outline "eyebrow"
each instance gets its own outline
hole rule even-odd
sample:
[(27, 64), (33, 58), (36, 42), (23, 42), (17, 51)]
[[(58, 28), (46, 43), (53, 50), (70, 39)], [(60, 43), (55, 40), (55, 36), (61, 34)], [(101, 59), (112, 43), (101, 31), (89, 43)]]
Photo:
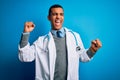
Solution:
[(60, 13), (55, 12), (51, 12), (51, 14), (59, 14), (62, 15), (60, 14), (64, 15), (64, 12)]

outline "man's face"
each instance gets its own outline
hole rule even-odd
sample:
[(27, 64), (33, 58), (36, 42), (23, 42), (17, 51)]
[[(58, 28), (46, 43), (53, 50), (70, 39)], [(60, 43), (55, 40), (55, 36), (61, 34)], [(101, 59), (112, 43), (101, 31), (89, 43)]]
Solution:
[(61, 29), (62, 27), (63, 22), (64, 20), (64, 16), (63, 9), (61, 8), (52, 8), (51, 11), (50, 15), (48, 16), (48, 20), (49, 19), (51, 23), (52, 29), (57, 30)]

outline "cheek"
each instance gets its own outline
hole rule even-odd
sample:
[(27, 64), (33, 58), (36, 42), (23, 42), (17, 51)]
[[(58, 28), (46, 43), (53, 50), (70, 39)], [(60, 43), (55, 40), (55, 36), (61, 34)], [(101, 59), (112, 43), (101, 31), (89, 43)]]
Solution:
[(55, 17), (52, 17), (51, 20), (52, 23), (55, 22)]
[(64, 17), (62, 17), (63, 22), (64, 21)]

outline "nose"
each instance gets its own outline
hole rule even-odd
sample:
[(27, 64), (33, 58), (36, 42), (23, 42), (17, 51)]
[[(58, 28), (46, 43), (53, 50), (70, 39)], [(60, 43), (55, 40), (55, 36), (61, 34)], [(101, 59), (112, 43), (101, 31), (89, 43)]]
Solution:
[(59, 19), (60, 17), (59, 13), (57, 16), (56, 14), (56, 18)]

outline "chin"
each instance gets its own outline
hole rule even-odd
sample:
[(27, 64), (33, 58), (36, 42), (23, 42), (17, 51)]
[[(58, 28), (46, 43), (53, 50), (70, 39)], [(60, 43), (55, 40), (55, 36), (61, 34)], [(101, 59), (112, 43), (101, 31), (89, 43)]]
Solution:
[(62, 26), (56, 26), (52, 29), (58, 30), (62, 28)]

